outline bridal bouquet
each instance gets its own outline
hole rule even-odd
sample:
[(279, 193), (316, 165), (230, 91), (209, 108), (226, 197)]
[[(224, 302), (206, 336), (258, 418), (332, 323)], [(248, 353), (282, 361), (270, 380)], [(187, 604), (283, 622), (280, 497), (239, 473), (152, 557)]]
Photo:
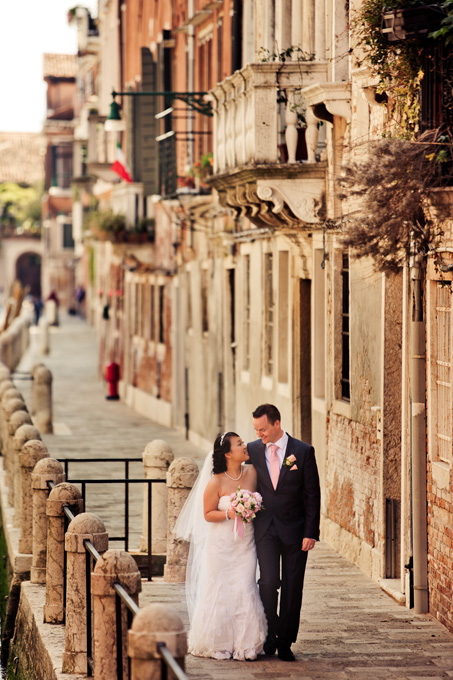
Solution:
[(238, 535), (242, 540), (243, 534), (243, 524), (246, 524), (250, 522), (256, 517), (256, 513), (261, 509), (262, 503), (262, 498), (260, 494), (256, 492), (252, 492), (238, 487), (237, 491), (230, 495), (230, 505), (235, 512), (235, 516), (233, 528), (234, 536), (234, 540), (236, 540)]

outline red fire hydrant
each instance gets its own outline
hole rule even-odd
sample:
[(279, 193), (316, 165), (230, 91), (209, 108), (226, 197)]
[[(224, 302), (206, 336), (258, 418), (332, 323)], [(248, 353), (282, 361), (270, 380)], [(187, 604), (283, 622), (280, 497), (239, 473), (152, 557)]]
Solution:
[(120, 375), (120, 368), (118, 364), (114, 362), (112, 362), (106, 366), (106, 372), (105, 377), (108, 384), (109, 393), (106, 397), (106, 399), (111, 400), (119, 400), (118, 388), (118, 384)]

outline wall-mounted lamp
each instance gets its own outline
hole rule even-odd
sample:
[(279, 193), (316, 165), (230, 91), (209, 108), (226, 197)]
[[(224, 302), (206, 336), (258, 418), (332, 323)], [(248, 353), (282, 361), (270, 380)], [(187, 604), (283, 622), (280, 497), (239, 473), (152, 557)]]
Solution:
[(163, 91), (133, 91), (117, 92), (112, 90), (112, 101), (110, 105), (110, 112), (105, 124), (105, 131), (122, 131), (127, 128), (121, 117), (120, 106), (116, 101), (116, 96), (160, 96), (164, 97), (166, 109), (172, 106), (173, 102), (177, 99), (184, 102), (188, 107), (203, 115), (209, 116), (213, 115), (209, 92), (185, 92)]
[(110, 105), (110, 112), (108, 117), (105, 123), (105, 130), (108, 132), (120, 132), (125, 130), (126, 126), (125, 121), (122, 120), (120, 112), (120, 105), (115, 101), (116, 93), (112, 92), (113, 99)]

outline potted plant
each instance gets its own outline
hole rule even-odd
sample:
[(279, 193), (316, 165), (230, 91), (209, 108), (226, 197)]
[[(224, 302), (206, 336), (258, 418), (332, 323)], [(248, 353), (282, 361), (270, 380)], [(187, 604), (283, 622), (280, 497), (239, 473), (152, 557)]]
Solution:
[(202, 182), (209, 178), (213, 173), (213, 153), (209, 152), (201, 157), (200, 162), (200, 178)]

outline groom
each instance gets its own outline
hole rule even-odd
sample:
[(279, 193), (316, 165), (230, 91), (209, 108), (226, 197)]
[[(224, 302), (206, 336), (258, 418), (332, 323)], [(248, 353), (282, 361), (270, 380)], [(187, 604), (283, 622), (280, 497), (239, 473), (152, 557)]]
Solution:
[[(290, 645), (296, 641), (299, 625), (304, 576), (308, 551), (312, 549), (319, 538), (320, 504), (320, 491), (318, 474), (313, 447), (290, 436), (282, 430), (280, 411), (273, 404), (264, 404), (257, 407), (253, 413), (253, 426), (259, 439), (248, 444), (247, 448), (251, 462), (256, 469), (258, 478), (257, 491), (263, 496), (263, 507), (254, 520), (255, 540), (260, 570), (259, 589), (268, 623), (268, 633), (263, 652), (267, 655), (274, 655), (277, 649), (279, 658), (285, 661), (295, 661)], [(280, 587), (280, 607), (277, 613), (278, 591)]]

